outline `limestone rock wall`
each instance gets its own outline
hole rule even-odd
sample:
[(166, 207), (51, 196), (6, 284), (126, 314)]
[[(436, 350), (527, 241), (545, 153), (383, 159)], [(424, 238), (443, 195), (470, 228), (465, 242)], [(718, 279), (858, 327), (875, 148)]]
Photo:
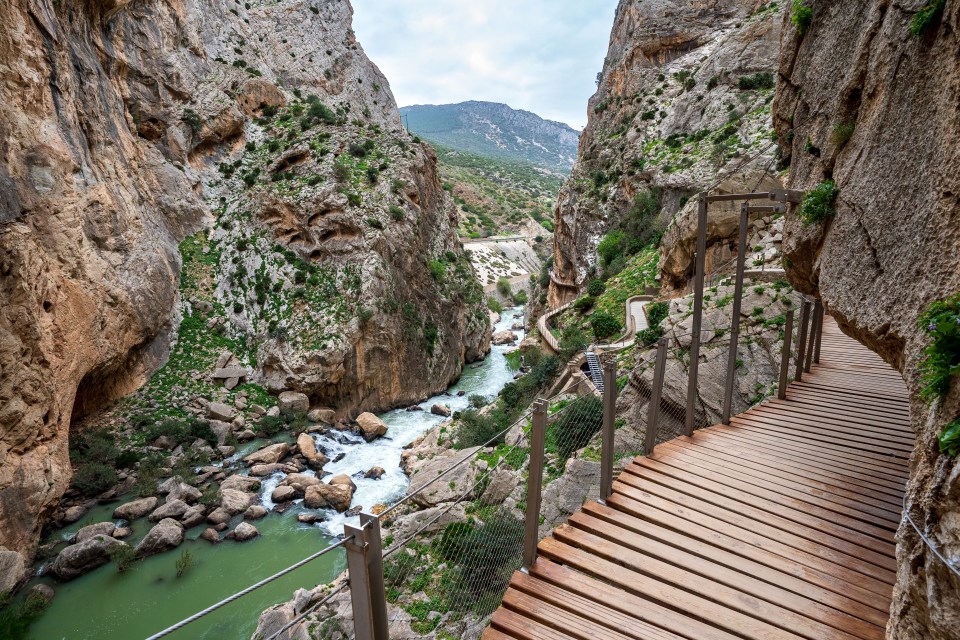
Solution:
[[(841, 3), (813, 2), (813, 20), (803, 36), (784, 21), (777, 97), (774, 104), (775, 126), (791, 163), (791, 187), (806, 189), (832, 178), (840, 189), (835, 218), (806, 227), (793, 212), (787, 219), (785, 247), (790, 277), (800, 289), (818, 294), (842, 328), (899, 369), (913, 392), (920, 388), (917, 365), (926, 341), (917, 316), (932, 302), (957, 292), (960, 287), (960, 122), (958, 111), (960, 92), (960, 5), (948, 1), (943, 17), (919, 38), (910, 34), (911, 20), (924, 3), (897, 3), (881, 0), (858, 0)], [(955, 381), (946, 400), (932, 406), (914, 399), (911, 414), (916, 437), (907, 501), (914, 520), (947, 557), (956, 563), (960, 546), (960, 463), (938, 451), (936, 434), (960, 413), (960, 386)], [(898, 574), (888, 638), (944, 640), (955, 637), (960, 626), (960, 581), (930, 552), (905, 520), (898, 533)]]
[[(573, 299), (597, 270), (597, 246), (602, 237), (628, 212), (638, 195), (653, 192), (658, 200), (660, 225), (667, 226), (678, 212), (696, 212), (689, 198), (731, 173), (750, 190), (760, 181), (776, 180), (770, 124), (771, 83), (741, 89), (741, 78), (775, 71), (779, 45), (782, 8), (751, 0), (717, 0), (688, 2), (623, 0), (618, 7), (602, 74), (598, 74), (598, 88), (588, 105), (588, 124), (581, 137), (577, 164), (559, 195), (555, 215), (555, 264), (549, 295), (550, 305), (558, 306)], [(681, 282), (692, 267), (687, 263), (670, 265), (669, 278)]]

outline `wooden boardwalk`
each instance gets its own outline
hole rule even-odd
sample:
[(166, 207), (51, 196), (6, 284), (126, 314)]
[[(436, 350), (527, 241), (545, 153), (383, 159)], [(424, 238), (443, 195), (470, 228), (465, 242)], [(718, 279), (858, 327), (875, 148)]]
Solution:
[(895, 578), (894, 533), (899, 524), (913, 436), (908, 419), (908, 393), (899, 375), (872, 353), (848, 337), (828, 318), (824, 330), (821, 364), (789, 388), (788, 401), (771, 400), (733, 418), (731, 426), (714, 426), (658, 446), (651, 458), (637, 457), (620, 475), (606, 504), (590, 502), (539, 544), (539, 558), (528, 574), (517, 572), (483, 637), (487, 640), (526, 639), (670, 639), (707, 640), (749, 639), (882, 640)]

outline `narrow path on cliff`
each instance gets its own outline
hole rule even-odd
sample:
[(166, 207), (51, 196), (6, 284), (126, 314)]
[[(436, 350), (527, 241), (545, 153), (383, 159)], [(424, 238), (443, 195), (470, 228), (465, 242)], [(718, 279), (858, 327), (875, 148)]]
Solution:
[(894, 536), (901, 519), (901, 504), (913, 442), (908, 416), (908, 392), (900, 376), (869, 350), (847, 337), (829, 317), (825, 324), (820, 365), (788, 388), (787, 399), (767, 401), (732, 419), (731, 426), (718, 425), (660, 444), (650, 457), (638, 457), (621, 473), (606, 504), (591, 501), (538, 545), (539, 557), (528, 573), (516, 572), (484, 638), (488, 640), (548, 638), (621, 638), (872, 640), (884, 639), (896, 569)]

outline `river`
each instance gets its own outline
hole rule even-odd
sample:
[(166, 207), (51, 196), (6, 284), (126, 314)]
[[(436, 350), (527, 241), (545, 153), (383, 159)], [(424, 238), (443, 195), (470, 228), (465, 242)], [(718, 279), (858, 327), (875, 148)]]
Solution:
[[(62, 585), (45, 577), (33, 581), (50, 583), (57, 593), (46, 613), (30, 628), (30, 640), (91, 640), (105, 638), (143, 639), (328, 545), (343, 530), (344, 516), (331, 511), (322, 512), (328, 519), (313, 526), (299, 523), (296, 516), (305, 510), (299, 503), (282, 514), (273, 512), (255, 524), (262, 536), (245, 544), (226, 541), (213, 545), (197, 538), (207, 524), (188, 530), (186, 541), (176, 550), (147, 558), (120, 574), (112, 563)], [(495, 396), (516, 374), (505, 356), (514, 346), (493, 346), (490, 355), (475, 368), (467, 366), (460, 380), (443, 394), (430, 398), (420, 404), (426, 411), (414, 412), (398, 409), (379, 415), (389, 425), (388, 435), (369, 444), (349, 432), (314, 436), (319, 447), (334, 461), (324, 466), (324, 473), (351, 475), (358, 487), (352, 503), (368, 509), (377, 504), (389, 503), (405, 494), (408, 479), (398, 465), (403, 447), (445, 420), (428, 412), (435, 403), (445, 404), (455, 411), (467, 408), (469, 395)], [(172, 640), (203, 639), (249, 639), (261, 612), (272, 605), (290, 599), (294, 590), (331, 582), (345, 567), (343, 552), (338, 549), (169, 636)], [(81, 526), (110, 520), (117, 503), (96, 507), (78, 522), (54, 534), (54, 539), (68, 540)], [(521, 308), (506, 309), (493, 331), (508, 329), (522, 314)], [(177, 579), (175, 564), (184, 550), (189, 550), (196, 563)], [(261, 501), (270, 509), (270, 493), (283, 477), (279, 473), (263, 482)], [(149, 528), (147, 520), (138, 520), (128, 543), (137, 544)], [(387, 470), (380, 480), (365, 479), (361, 475), (376, 465)]]

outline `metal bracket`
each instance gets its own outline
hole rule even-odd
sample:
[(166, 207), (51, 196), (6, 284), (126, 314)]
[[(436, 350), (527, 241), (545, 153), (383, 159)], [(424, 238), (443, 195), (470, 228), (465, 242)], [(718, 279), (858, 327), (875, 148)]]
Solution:
[(784, 203), (792, 203), (797, 204), (802, 202), (805, 195), (805, 192), (797, 190), (771, 190), (769, 194), (769, 198), (774, 201)]

